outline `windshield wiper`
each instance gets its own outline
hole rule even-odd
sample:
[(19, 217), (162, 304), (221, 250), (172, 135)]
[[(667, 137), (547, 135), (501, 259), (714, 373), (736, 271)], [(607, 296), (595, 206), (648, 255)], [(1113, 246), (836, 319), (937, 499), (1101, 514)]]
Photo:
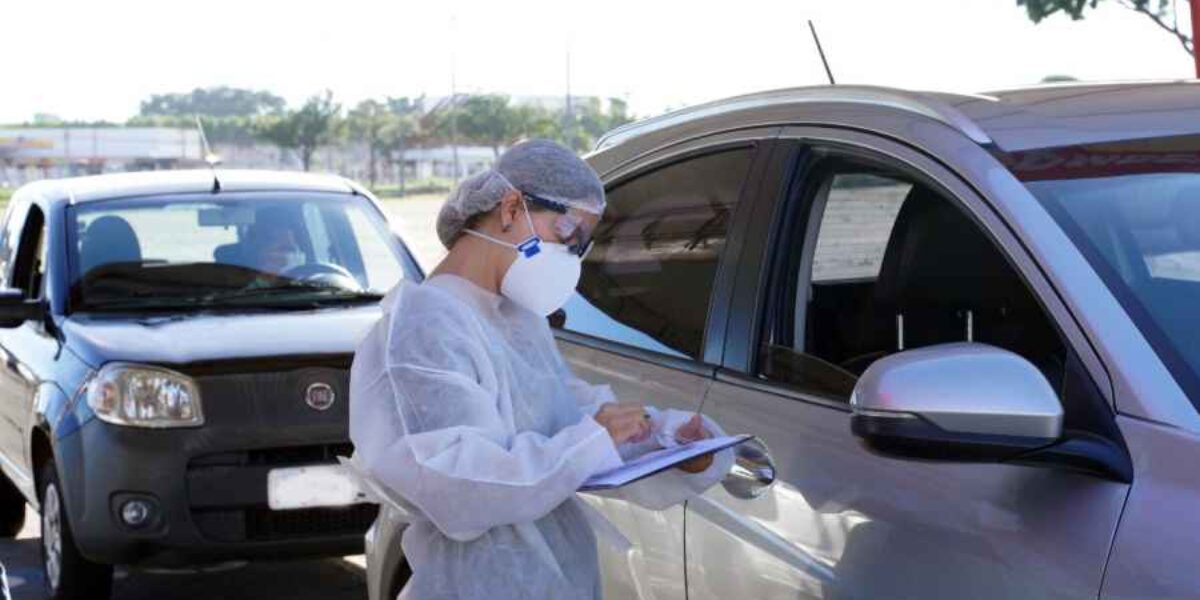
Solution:
[(295, 282), (281, 285), (241, 289), (206, 295), (202, 300), (202, 304), (215, 305), (258, 305), (265, 300), (271, 300), (270, 305), (319, 304), (341, 301), (377, 301), (383, 298), (382, 294), (330, 286), (323, 286)]

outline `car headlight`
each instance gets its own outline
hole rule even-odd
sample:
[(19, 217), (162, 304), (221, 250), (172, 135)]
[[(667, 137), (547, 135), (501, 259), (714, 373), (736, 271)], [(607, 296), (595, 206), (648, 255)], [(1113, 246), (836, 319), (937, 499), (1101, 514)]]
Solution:
[(81, 391), (90, 407), (99, 418), (113, 424), (136, 427), (157, 428), (190, 427), (203, 425), (204, 421), (198, 384), (190, 377), (164, 368), (123, 363), (111, 363), (104, 366), (86, 383)]

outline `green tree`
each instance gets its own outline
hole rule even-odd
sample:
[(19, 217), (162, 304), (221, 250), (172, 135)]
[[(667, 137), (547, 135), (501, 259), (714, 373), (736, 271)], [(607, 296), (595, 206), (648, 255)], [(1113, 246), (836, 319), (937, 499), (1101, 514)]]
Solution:
[(583, 151), (592, 147), (597, 139), (608, 131), (632, 121), (628, 113), (627, 102), (617, 98), (609, 98), (607, 108), (603, 107), (599, 98), (589, 98), (578, 103), (574, 109), (574, 123), (572, 139), (568, 140), (576, 150)]
[(457, 133), (466, 141), (491, 147), (497, 157), (500, 146), (510, 143), (518, 132), (519, 123), (517, 114), (509, 104), (509, 98), (503, 95), (489, 94), (487, 95), (470, 95), (455, 103), (443, 123), (447, 125), (449, 118), (456, 118)]
[(141, 103), (139, 116), (146, 117), (158, 116), (190, 118), (197, 115), (221, 118), (228, 117), (249, 117), (282, 112), (287, 104), (282, 98), (269, 92), (222, 86), (216, 87), (198, 88), (186, 93), (173, 93), (153, 95)]
[(560, 111), (553, 111), (540, 106), (532, 105), (514, 106), (514, 114), (516, 138), (542, 138), (560, 141), (564, 139), (563, 126), (563, 119)]
[(385, 159), (390, 166), (397, 169), (400, 195), (404, 195), (406, 186), (405, 157), (408, 148), (426, 145), (431, 141), (431, 135), (424, 122), (424, 97), (412, 99), (406, 97), (394, 98), (389, 97), (386, 102), (391, 114), (388, 124), (381, 132), (382, 145)]
[(368, 180), (371, 187), (375, 187), (378, 177), (378, 164), (381, 154), (385, 152), (388, 140), (384, 137), (391, 134), (392, 125), (396, 117), (387, 104), (372, 99), (368, 99), (361, 102), (347, 114), (346, 123), (350, 138), (366, 144), (368, 152)]
[(255, 132), (258, 137), (283, 149), (293, 150), (298, 152), (304, 171), (310, 170), (313, 153), (320, 147), (334, 141), (340, 131), (339, 122), (340, 105), (333, 101), (332, 92), (327, 90), (322, 94), (310, 97), (300, 109), (279, 114), (271, 114), (260, 117), (255, 123)]
[[(1175, 0), (1110, 0), (1118, 5), (1143, 15), (1150, 19), (1158, 26), (1175, 37), (1189, 55), (1194, 55), (1194, 31), (1190, 36), (1180, 28)], [(1034, 23), (1039, 23), (1044, 19), (1057, 13), (1063, 13), (1075, 20), (1082, 19), (1087, 11), (1096, 8), (1103, 0), (1017, 0), (1018, 6), (1024, 6), (1029, 17)]]

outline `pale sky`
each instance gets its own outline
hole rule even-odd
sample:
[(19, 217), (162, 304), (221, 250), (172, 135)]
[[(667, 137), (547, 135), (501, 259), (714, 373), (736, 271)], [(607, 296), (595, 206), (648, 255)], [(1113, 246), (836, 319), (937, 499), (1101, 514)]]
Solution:
[(743, 0), (728, 2), (660, 0), (402, 0), (206, 0), (202, 2), (119, 0), (5, 1), (0, 66), (0, 122), (21, 122), (42, 111), (70, 119), (123, 120), (137, 112), (140, 100), (151, 94), (222, 85), (271, 90), (295, 104), (327, 87), (345, 104), (371, 96), (444, 95), (451, 89), (451, 64), (456, 64), (458, 91), (558, 96), (566, 92), (566, 49), (570, 48), (572, 93), (626, 98), (638, 116), (741, 93), (826, 82), (805, 21), (815, 19), (837, 81), (945, 91), (976, 92), (1035, 83), (1048, 75), (1069, 75), (1086, 80), (1191, 78), (1194, 67), (1175, 39), (1141, 16), (1108, 2), (1082, 22), (1058, 16), (1035, 27), (1014, 0)]

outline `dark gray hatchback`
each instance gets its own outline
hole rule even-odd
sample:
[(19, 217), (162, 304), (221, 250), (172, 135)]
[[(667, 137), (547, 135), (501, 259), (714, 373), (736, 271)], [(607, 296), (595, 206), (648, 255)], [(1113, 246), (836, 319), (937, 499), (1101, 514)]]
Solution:
[(377, 201), (358, 186), (339, 178), (258, 172), (200, 171), (112, 175), (35, 183), (18, 190), (4, 215), (0, 252), (0, 348), (6, 367), (0, 374), (0, 532), (11, 537), (22, 528), (26, 501), (41, 510), (46, 583), (53, 598), (107, 598), (114, 564), (177, 565), (237, 559), (340, 555), (362, 551), (363, 533), (375, 517), (375, 506), (360, 503), (333, 467), (336, 455), (349, 455), (346, 402), (348, 369), (358, 338), (378, 316), (378, 299), (401, 278), (421, 278), (420, 270), (400, 240), (391, 233)]

